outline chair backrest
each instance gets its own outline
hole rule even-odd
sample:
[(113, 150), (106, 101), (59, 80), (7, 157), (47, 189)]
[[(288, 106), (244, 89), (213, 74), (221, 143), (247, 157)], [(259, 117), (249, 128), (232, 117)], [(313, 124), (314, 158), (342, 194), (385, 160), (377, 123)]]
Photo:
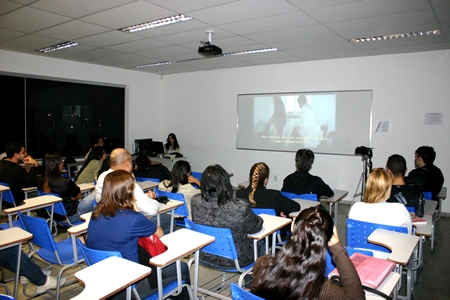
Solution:
[(415, 212), (415, 207), (411, 206), (405, 206), (408, 211), (409, 212), (414, 214)]
[(386, 248), (382, 246), (373, 244), (368, 242), (368, 238), (372, 232), (376, 229), (382, 229), (394, 231), (403, 233), (407, 234), (409, 229), (405, 227), (384, 225), (381, 224), (358, 221), (351, 219), (347, 219), (347, 246), (353, 248), (357, 248), (368, 249), (383, 252), (390, 253), (391, 251)]
[[(333, 270), (337, 267), (336, 266), (332, 259), (332, 257), (331, 253), (329, 249), (327, 249), (326, 256), (326, 260), (325, 277), (328, 278), (328, 274)], [(374, 252), (360, 249), (354, 249), (349, 247), (345, 247), (345, 248), (347, 251), (349, 257), (355, 253), (360, 253), (368, 256), (373, 257), (373, 253)]]
[(292, 200), (295, 199), (301, 199), (305, 200), (318, 201), (318, 199), (317, 194), (304, 194), (298, 195), (298, 194), (281, 191), (281, 194), (286, 197)]
[(100, 261), (113, 256), (122, 257), (120, 252), (116, 251), (109, 251), (97, 250), (89, 248), (80, 241), (80, 239), (77, 239), (77, 244), (80, 251), (85, 259), (86, 262), (88, 266), (90, 266)]
[(191, 175), (196, 178), (200, 181), (201, 181), (202, 176), (202, 172), (191, 172)]
[(140, 182), (149, 181), (158, 182), (159, 184), (160, 180), (161, 179), (156, 178), (142, 177), (136, 177), (136, 182)]
[[(3, 192), (2, 200), (13, 205), (14, 206), (16, 206), (14, 198), (12, 193), (11, 190), (8, 190)], [(9, 187), (9, 184), (1, 182), (0, 181), (0, 185), (2, 185), (8, 187)]]
[(269, 208), (252, 208), (252, 209), (255, 214), (256, 215), (265, 214), (269, 215), (276, 216), (276, 212), (275, 209)]
[(423, 196), (424, 194), (424, 199), (427, 200), (432, 200), (432, 192), (430, 191), (425, 191), (427, 192), (422, 192)]
[(21, 222), (24, 229), (33, 235), (31, 242), (36, 245), (40, 247), (48, 250), (52, 252), (57, 252), (57, 247), (49, 228), (46, 220), (44, 219), (25, 215), (19, 212), (18, 214), (20, 222)]
[(0, 295), (0, 300), (14, 300), (16, 299), (12, 296), (1, 294)]
[(174, 211), (174, 213), (182, 217), (188, 218), (189, 214), (184, 196), (183, 194), (179, 193), (174, 193), (162, 191), (158, 189), (157, 188), (156, 193), (158, 197), (163, 196), (167, 196), (168, 199), (176, 200), (184, 202), (184, 205), (177, 207)]
[(233, 300), (264, 300), (264, 299), (251, 293), (240, 287), (236, 284), (231, 282), (230, 287), (232, 293), (231, 296)]
[(227, 258), (233, 260), (237, 261), (238, 256), (233, 237), (230, 228), (221, 228), (203, 225), (197, 224), (190, 220), (186, 219), (186, 228), (198, 232), (213, 236), (215, 237), (215, 241), (201, 249), (202, 252), (211, 254)]

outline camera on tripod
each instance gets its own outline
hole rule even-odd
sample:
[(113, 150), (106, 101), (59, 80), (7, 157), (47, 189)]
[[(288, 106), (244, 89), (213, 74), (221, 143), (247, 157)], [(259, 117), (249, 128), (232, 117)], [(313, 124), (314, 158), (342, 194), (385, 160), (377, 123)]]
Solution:
[(365, 157), (368, 157), (369, 159), (373, 157), (373, 153), (372, 149), (364, 146), (360, 146), (355, 149), (355, 155), (359, 154)]

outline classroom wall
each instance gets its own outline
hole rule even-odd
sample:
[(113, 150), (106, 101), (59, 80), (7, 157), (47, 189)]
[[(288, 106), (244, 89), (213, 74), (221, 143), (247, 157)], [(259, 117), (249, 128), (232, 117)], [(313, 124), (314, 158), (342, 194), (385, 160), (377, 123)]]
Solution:
[[(159, 75), (84, 63), (75, 62), (64, 60), (49, 58), (37, 55), (31, 55), (15, 52), (0, 50), (0, 72), (4, 74), (15, 75), (24, 75), (37, 78), (79, 82), (86, 82), (114, 86), (126, 87), (125, 140), (125, 144), (130, 151), (132, 151), (132, 143), (135, 139), (148, 138), (159, 135), (160, 127), (161, 114), (159, 113), (161, 109), (160, 92), (161, 88)], [(3, 87), (4, 91), (8, 87)]]
[[(188, 157), (194, 171), (202, 171), (207, 165), (219, 163), (235, 175), (231, 178), (233, 185), (246, 180), (252, 163), (264, 161), (272, 168), (268, 187), (280, 189), (285, 176), (294, 171), (294, 153), (241, 150), (235, 149), (237, 94), (283, 92), (373, 89), (373, 129), (380, 120), (390, 120), (390, 133), (373, 133), (372, 142), (374, 148), (373, 167), (383, 167), (388, 156), (396, 152), (406, 157), (409, 168), (413, 167), (414, 150), (421, 145), (433, 145), (437, 153), (436, 165), (441, 168), (447, 180), (443, 185), (450, 186), (450, 162), (445, 156), (450, 147), (449, 134), (449, 122), (444, 118), (450, 115), (449, 97), (450, 93), (450, 50), (441, 51), (307, 62), (189, 73), (162, 76), (146, 73), (54, 59), (38, 56), (0, 50), (0, 72), (56, 79), (109, 84), (127, 87), (126, 128), (125, 136), (127, 148), (131, 151), (133, 140), (148, 137), (164, 140), (169, 132), (175, 132), (179, 139), (183, 154)], [(321, 176), (331, 187), (350, 191), (345, 200), (352, 200), (360, 178), (363, 165), (360, 157), (327, 155), (318, 154), (311, 173)], [(444, 114), (443, 126), (424, 125), (425, 112)], [(450, 201), (444, 201), (443, 212), (450, 212)], [(351, 110), (348, 117), (352, 117)]]
[[(390, 121), (390, 131), (386, 133), (372, 133), (372, 144), (374, 155), (372, 161), (374, 167), (384, 167), (388, 156), (395, 153), (403, 155), (407, 161), (409, 168), (414, 168), (414, 150), (421, 145), (433, 145), (437, 153), (435, 164), (441, 168), (446, 179), (445, 185), (450, 186), (450, 162), (447, 158), (447, 153), (450, 148), (448, 118), (450, 114), (449, 96), (450, 92), (450, 50), (442, 51), (317, 61), (239, 68), (172, 75), (164, 76), (162, 83), (162, 113), (164, 120), (161, 125), (163, 133), (175, 132), (181, 145), (182, 153), (187, 156), (195, 171), (203, 171), (208, 164), (220, 163), (228, 172), (235, 173), (231, 179), (233, 184), (247, 180), (250, 167), (254, 162), (263, 161), (272, 169), (268, 187), (279, 189), (285, 176), (294, 171), (294, 153), (242, 150), (236, 149), (236, 126), (237, 94), (346, 90), (373, 90), (373, 132), (379, 121), (386, 120)], [(322, 177), (331, 187), (350, 191), (345, 200), (352, 200), (356, 190), (363, 168), (361, 157), (353, 156), (321, 155), (317, 154), (311, 173)], [(443, 126), (424, 125), (424, 113), (437, 113), (444, 113)], [(450, 212), (450, 201), (444, 202), (443, 211)], [(348, 118), (352, 118), (352, 111), (348, 111)]]

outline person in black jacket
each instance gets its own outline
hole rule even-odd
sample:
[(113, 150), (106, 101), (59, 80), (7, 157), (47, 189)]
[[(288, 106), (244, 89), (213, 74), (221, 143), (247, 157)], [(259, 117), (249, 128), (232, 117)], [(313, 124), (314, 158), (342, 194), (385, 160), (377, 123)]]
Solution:
[(434, 165), (434, 161), (436, 157), (436, 153), (433, 147), (427, 146), (421, 146), (416, 150), (414, 163), (415, 165), (415, 169), (411, 171), (405, 179), (406, 184), (414, 187), (422, 192), (432, 192), (432, 199), (436, 200), (439, 193), (442, 187), (444, 182), (444, 178), (442, 172), (439, 168)]
[(324, 196), (330, 197), (334, 195), (334, 192), (332, 190), (320, 177), (311, 175), (309, 172), (311, 170), (315, 157), (313, 151), (309, 149), (299, 149), (296, 154), (296, 171), (285, 178), (283, 182), (283, 186), (281, 190), (287, 192), (294, 193), (298, 195), (305, 194), (315, 194), (319, 197)]
[[(15, 201), (16, 205), (22, 204), (25, 197), (24, 193), (21, 189), (25, 188), (37, 186), (37, 172), (34, 168), (38, 167), (38, 163), (32, 157), (28, 155), (22, 143), (16, 142), (9, 142), (5, 148), (6, 156), (3, 160), (0, 161), (0, 182), (7, 183), (9, 186)], [(23, 167), (18, 164), (24, 163)], [(3, 202), (6, 207), (7, 203)]]

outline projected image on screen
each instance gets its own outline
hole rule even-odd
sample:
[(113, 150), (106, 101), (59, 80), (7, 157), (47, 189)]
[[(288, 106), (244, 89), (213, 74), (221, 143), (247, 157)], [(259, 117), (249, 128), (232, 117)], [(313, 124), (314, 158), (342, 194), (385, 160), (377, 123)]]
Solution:
[(354, 149), (359, 145), (370, 146), (371, 109), (372, 91), (349, 91), (345, 92), (326, 92), (254, 95), (238, 95), (238, 124), (237, 147), (243, 149), (295, 151), (301, 148), (309, 148), (320, 153), (347, 154), (353, 154)]

